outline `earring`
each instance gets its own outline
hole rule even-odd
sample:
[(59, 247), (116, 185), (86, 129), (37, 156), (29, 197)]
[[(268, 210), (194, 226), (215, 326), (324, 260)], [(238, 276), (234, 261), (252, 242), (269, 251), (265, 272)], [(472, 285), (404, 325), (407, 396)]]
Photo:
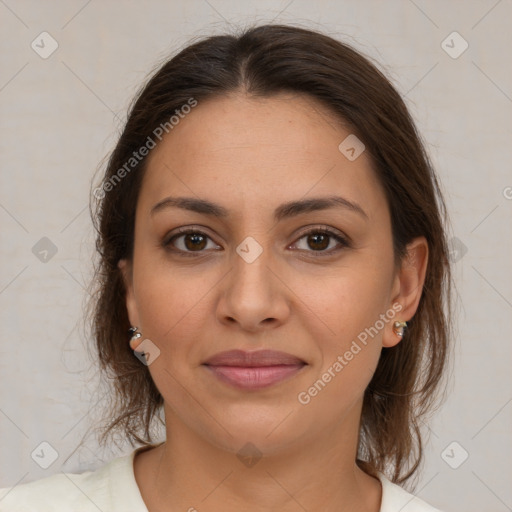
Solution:
[(393, 325), (393, 331), (397, 336), (401, 337), (404, 335), (404, 331), (407, 326), (407, 322), (403, 321), (404, 322), (399, 321), (395, 321)]
[(140, 343), (137, 343), (137, 340), (143, 336), (140, 332), (136, 332), (138, 331), (138, 327), (133, 326), (128, 329), (131, 334), (130, 342), (129, 342), (131, 350), (136, 350), (136, 349)]

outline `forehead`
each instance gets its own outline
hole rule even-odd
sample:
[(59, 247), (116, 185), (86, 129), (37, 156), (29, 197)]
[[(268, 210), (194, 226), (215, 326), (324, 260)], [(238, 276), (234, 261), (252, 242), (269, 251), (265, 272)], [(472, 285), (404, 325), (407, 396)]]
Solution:
[(242, 202), (254, 207), (261, 207), (307, 196), (339, 192), (357, 202), (365, 202), (372, 211), (372, 203), (382, 201), (383, 197), (369, 158), (364, 152), (352, 162), (340, 151), (339, 144), (352, 134), (349, 127), (315, 100), (306, 96), (282, 94), (268, 98), (256, 98), (239, 93), (201, 102), (180, 120), (149, 155), (140, 199), (145, 208), (169, 195), (193, 195), (214, 200), (235, 208)]

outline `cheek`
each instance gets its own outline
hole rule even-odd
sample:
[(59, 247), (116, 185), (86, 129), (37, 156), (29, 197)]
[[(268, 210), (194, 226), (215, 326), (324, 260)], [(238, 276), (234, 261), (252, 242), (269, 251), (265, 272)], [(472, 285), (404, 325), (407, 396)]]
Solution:
[(319, 321), (318, 325), (323, 326), (321, 333), (328, 343), (339, 350), (366, 329), (374, 325), (381, 315), (389, 307), (391, 271), (387, 269), (378, 268), (377, 263), (362, 258), (356, 263), (357, 257), (354, 257), (354, 262), (323, 276), (316, 276), (312, 279), (307, 278), (302, 280), (302, 288), (298, 290), (298, 294), (305, 298), (304, 302), (315, 314)]
[(348, 280), (334, 292), (339, 299), (337, 307), (333, 307), (333, 301), (326, 303), (322, 318), (334, 333), (315, 340), (318, 353), (318, 364), (297, 394), (296, 401), (304, 408), (302, 413), (321, 422), (327, 419), (326, 412), (340, 418), (349, 412), (355, 404), (359, 403), (376, 369), (381, 353), (382, 328), (387, 324), (379, 318), (386, 311), (382, 307), (383, 302), (376, 292), (375, 286), (368, 286)]
[[(211, 321), (212, 315), (211, 295), (222, 276), (214, 272), (192, 270), (193, 266), (188, 267), (172, 264), (160, 257), (156, 258), (154, 254), (141, 252), (139, 260), (135, 262), (134, 275), (134, 289), (143, 336), (156, 344), (160, 350), (161, 361), (170, 372), (184, 373), (184, 360), (191, 364), (199, 363), (204, 353), (204, 347), (208, 342), (208, 337), (211, 332), (206, 324)], [(165, 368), (162, 364), (155, 364), (154, 370)]]
[(389, 290), (390, 274), (377, 268), (376, 264), (362, 266), (357, 273), (353, 267), (349, 267), (338, 273), (338, 277), (330, 276), (324, 280), (324, 292), (310, 297), (312, 308), (322, 321), (316, 324), (327, 326), (322, 330), (322, 335), (316, 339), (320, 363), (316, 377), (325, 383), (329, 383), (330, 392), (325, 393), (324, 399), (331, 397), (344, 401), (359, 396), (364, 391), (374, 372), (381, 353), (383, 332), (394, 319), (395, 313), (389, 306)]

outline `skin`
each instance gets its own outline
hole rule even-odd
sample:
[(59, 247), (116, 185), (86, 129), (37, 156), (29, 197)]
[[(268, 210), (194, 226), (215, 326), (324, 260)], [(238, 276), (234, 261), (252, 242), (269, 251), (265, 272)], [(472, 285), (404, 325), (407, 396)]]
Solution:
[[(127, 291), (126, 302), (130, 322), (160, 349), (160, 355), (147, 367), (165, 401), (166, 443), (135, 455), (134, 475), (149, 512), (186, 510), (217, 511), (328, 511), (379, 512), (382, 485), (355, 465), (363, 393), (375, 371), (382, 348), (400, 343), (390, 320), (306, 406), (298, 402), (297, 395), (311, 387), (350, 347), (353, 340), (395, 304), (402, 308), (393, 320), (410, 320), (417, 309), (425, 276), (429, 248), (423, 236), (409, 243), (407, 256), (398, 267), (394, 263), (389, 208), (366, 151), (350, 162), (337, 147), (352, 132), (310, 97), (287, 94), (257, 100), (240, 92), (200, 103), (151, 152), (137, 204), (133, 261), (120, 261)], [(273, 349), (293, 354), (308, 363), (296, 376), (263, 390), (238, 390), (218, 380), (201, 364), (216, 353), (232, 349)], [(335, 194), (359, 205), (368, 217), (346, 208), (329, 208), (275, 221), (272, 212), (284, 202)], [(154, 205), (170, 195), (207, 199), (226, 207), (230, 214), (222, 219), (173, 207), (150, 214)], [(306, 228), (330, 228), (352, 241), (348, 247), (330, 237), (318, 251), (318, 242), (303, 234)], [(235, 251), (248, 235), (258, 242), (263, 252), (250, 264)], [(236, 455), (249, 442), (258, 449), (262, 457), (249, 468)], [(208, 235), (198, 250), (189, 237), (175, 232), (178, 227), (192, 227)], [(166, 249), (163, 245), (173, 233), (179, 236)], [(192, 255), (180, 256), (180, 249)]]

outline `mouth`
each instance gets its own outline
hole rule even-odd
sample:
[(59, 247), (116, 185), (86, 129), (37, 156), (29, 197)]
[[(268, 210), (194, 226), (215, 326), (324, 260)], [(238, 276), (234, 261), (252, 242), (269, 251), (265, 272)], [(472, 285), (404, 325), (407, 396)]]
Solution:
[(291, 378), (303, 369), (308, 363), (292, 355), (283, 352), (268, 350), (263, 350), (252, 352), (247, 352), (240, 350), (233, 350), (217, 354), (206, 361), (203, 365), (217, 378), (223, 382), (240, 389), (251, 390), (266, 388)]

